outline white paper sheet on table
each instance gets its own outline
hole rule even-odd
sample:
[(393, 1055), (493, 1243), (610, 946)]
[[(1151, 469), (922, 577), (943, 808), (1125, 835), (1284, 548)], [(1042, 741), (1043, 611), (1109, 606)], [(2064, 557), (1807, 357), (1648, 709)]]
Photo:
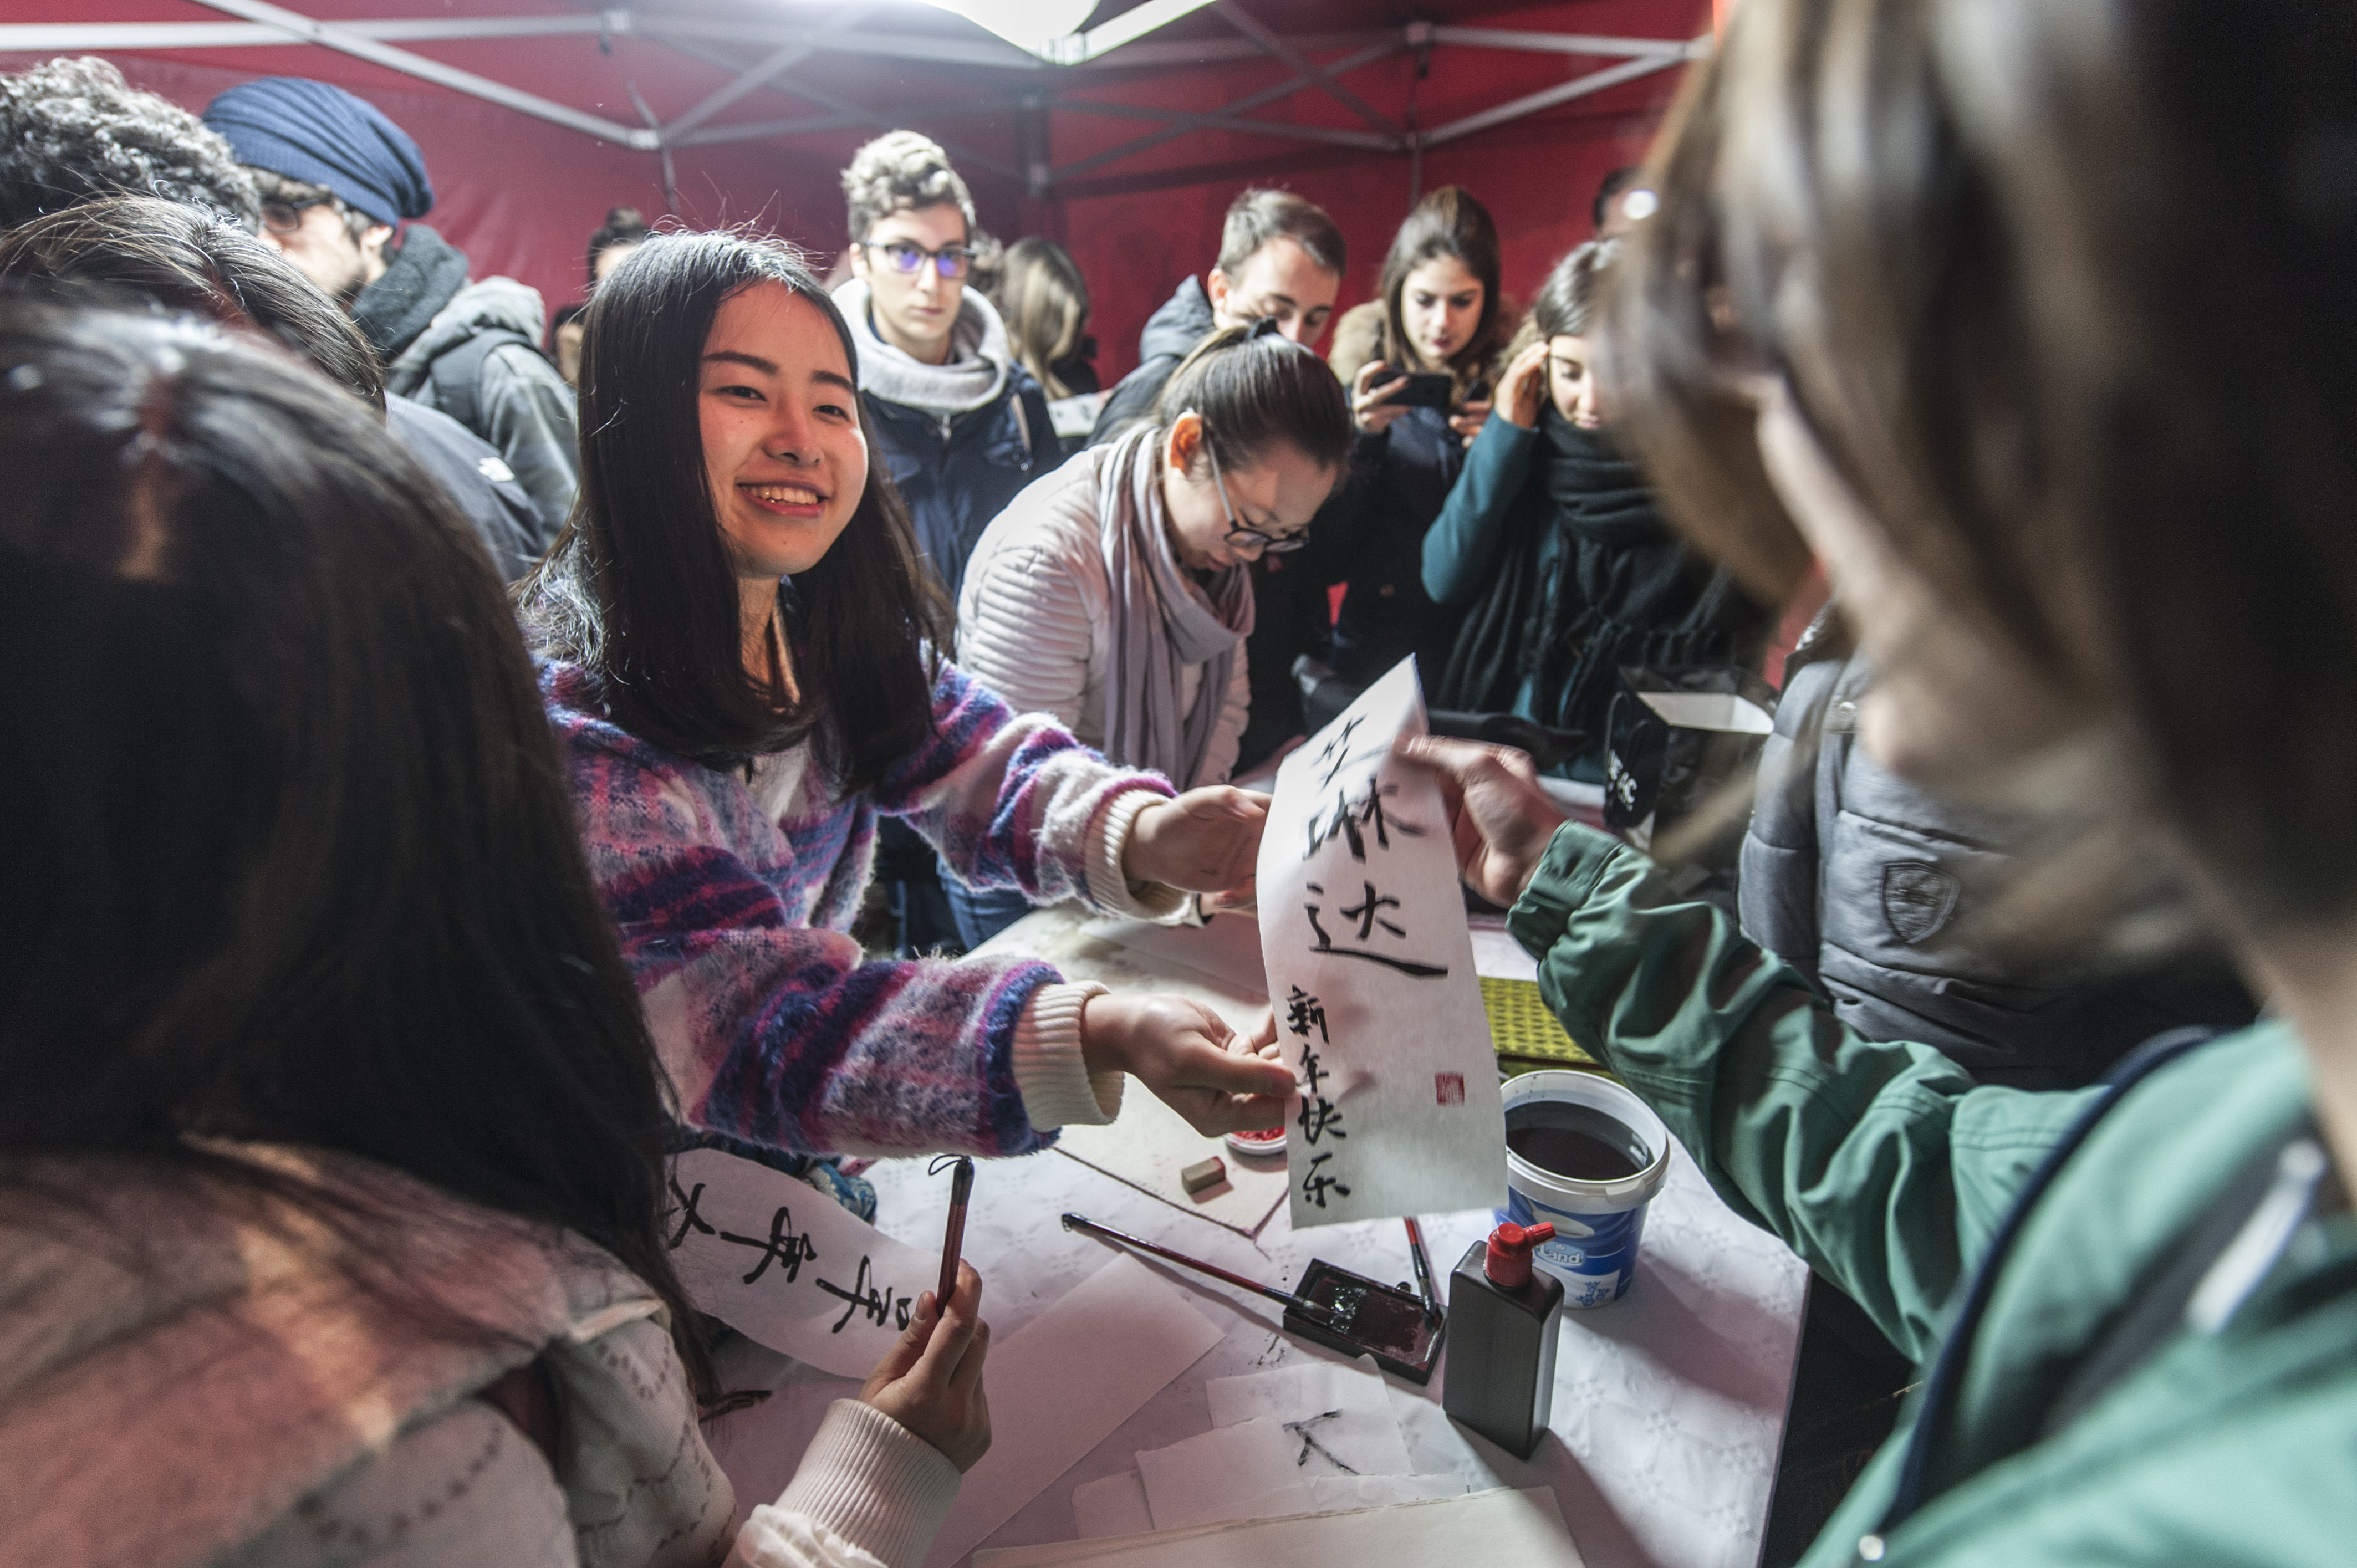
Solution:
[(1071, 1498), (1077, 1539), (1087, 1540), (1147, 1533), (1153, 1530), (1151, 1516), (1140, 1472), (1132, 1469), (1075, 1487)]
[(992, 1449), (969, 1471), (926, 1560), (929, 1568), (942, 1568), (963, 1557), (1090, 1452), (1168, 1383), (1221, 1341), (1223, 1334), (1169, 1284), (1134, 1258), (1121, 1254), (989, 1353), (986, 1373), (993, 1427)]
[(1499, 1488), (1463, 1496), (1347, 1512), (1261, 1520), (1112, 1540), (1062, 1542), (976, 1552), (974, 1568), (1430, 1568), (1475, 1555), (1485, 1563), (1527, 1568), (1584, 1568), (1550, 1487)]
[(1162, 1449), (1139, 1452), (1136, 1458), (1155, 1530), (1164, 1531), (1223, 1521), (1268, 1518), (1312, 1511), (1315, 1506), (1305, 1479), (1294, 1462), (1297, 1444), (1286, 1428), (1271, 1418), (1262, 1417), (1199, 1434)]
[[(1291, 1512), (1329, 1513), (1462, 1496), (1468, 1489), (1462, 1478), (1452, 1475), (1356, 1477), (1313, 1476), (1305, 1482), (1307, 1508), (1275, 1511), (1255, 1508), (1252, 1517), (1283, 1517)], [(1134, 1469), (1076, 1487), (1072, 1498), (1077, 1539), (1084, 1541), (1152, 1533), (1154, 1526), (1141, 1475)]]
[(1505, 1199), (1503, 1107), (1443, 803), (1435, 779), (1392, 757), (1395, 738), (1426, 733), (1423, 701), (1413, 657), (1391, 671), (1280, 767), (1258, 862), (1259, 915), (1268, 986), (1286, 1058), (1299, 1082), (1287, 1112), (1291, 1220), (1295, 1228), (1497, 1205)]
[(672, 1261), (684, 1288), (698, 1307), (768, 1348), (841, 1376), (865, 1378), (906, 1327), (917, 1294), (938, 1285), (939, 1260), (882, 1235), (814, 1187), (768, 1166), (715, 1150), (698, 1149), (679, 1155), (673, 1169)]
[(1084, 935), (1118, 945), (1155, 963), (1209, 980), (1244, 998), (1265, 1000), (1267, 995), (1257, 925), (1249, 915), (1225, 914), (1213, 917), (1201, 926), (1184, 926), (1127, 918), (1099, 917), (1080, 927)]
[(1263, 1372), (1211, 1380), (1205, 1389), (1215, 1430), (1266, 1418), (1289, 1434), (1287, 1463), (1301, 1477), (1406, 1477), (1414, 1467), (1383, 1380), (1369, 1359), (1349, 1366), (1313, 1360)]

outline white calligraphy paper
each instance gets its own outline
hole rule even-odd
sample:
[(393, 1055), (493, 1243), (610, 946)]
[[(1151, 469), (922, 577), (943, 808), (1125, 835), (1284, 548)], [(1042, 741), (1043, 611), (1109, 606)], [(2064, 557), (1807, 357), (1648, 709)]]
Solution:
[(674, 1163), (668, 1231), (673, 1264), (694, 1305), (763, 1346), (840, 1376), (864, 1379), (908, 1326), (917, 1294), (938, 1285), (940, 1260), (884, 1236), (817, 1189), (780, 1171), (715, 1149), (683, 1153)]
[(1502, 1204), (1506, 1189), (1502, 1102), (1444, 806), (1437, 780), (1391, 756), (1395, 738), (1426, 734), (1425, 709), (1414, 659), (1392, 670), (1280, 767), (1257, 865), (1263, 955), (1285, 1058), (1297, 1077), (1286, 1129), (1292, 1225), (1304, 1227)]

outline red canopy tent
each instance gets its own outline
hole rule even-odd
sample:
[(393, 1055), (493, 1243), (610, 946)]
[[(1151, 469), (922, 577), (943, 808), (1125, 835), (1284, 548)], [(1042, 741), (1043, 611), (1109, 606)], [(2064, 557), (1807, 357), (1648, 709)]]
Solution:
[(233, 82), (269, 73), (332, 81), (376, 102), (421, 144), (439, 197), (428, 221), (470, 255), (477, 276), (503, 273), (535, 285), (555, 305), (580, 295), (586, 237), (618, 203), (700, 224), (750, 221), (830, 253), (844, 242), (837, 175), (854, 146), (882, 129), (908, 125), (942, 141), (974, 188), (984, 225), (1004, 238), (1045, 232), (1070, 247), (1092, 284), (1101, 369), (1110, 381), (1133, 363), (1137, 328), (1183, 276), (1210, 265), (1224, 206), (1247, 183), (1281, 183), (1321, 203), (1341, 222), (1352, 252), (1343, 304), (1367, 296), (1391, 231), (1418, 190), (1461, 183), (1490, 205), (1504, 235), (1507, 292), (1526, 296), (1554, 258), (1589, 232), (1588, 200), (1605, 172), (1638, 158), (1688, 59), (1708, 44), (1710, 0), (1568, 0), (1520, 5), (1432, 0), (1409, 7), (1333, 0), (1104, 0), (1083, 34), (1048, 46), (1065, 64), (1022, 50), (960, 16), (909, 0), (640, 0), (626, 8), (527, 0), (0, 0), (0, 70), (18, 70), (57, 53), (102, 53), (133, 81), (196, 110)]

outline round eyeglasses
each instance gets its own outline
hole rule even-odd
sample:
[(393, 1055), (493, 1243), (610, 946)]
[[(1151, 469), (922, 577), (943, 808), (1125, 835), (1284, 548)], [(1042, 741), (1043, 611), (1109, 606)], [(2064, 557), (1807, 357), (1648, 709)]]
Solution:
[(298, 199), (272, 199), (261, 203), (260, 210), (263, 226), (271, 232), (289, 234), (298, 231), (304, 220), (303, 214), (311, 208), (333, 204), (335, 198), (328, 196)]
[(1228, 544), (1242, 547), (1258, 546), (1265, 553), (1283, 554), (1299, 551), (1308, 544), (1307, 526), (1283, 534), (1271, 534), (1236, 522), (1235, 509), (1226, 491), (1217, 457), (1206, 433), (1201, 447), (1210, 460), (1216, 489), (1231, 525), (1222, 541)]
[(964, 245), (950, 245), (934, 252), (903, 240), (877, 245), (861, 242), (860, 249), (881, 252), (889, 262), (894, 271), (909, 277), (917, 274), (929, 259), (941, 277), (953, 279), (964, 276), (970, 269), (973, 252)]

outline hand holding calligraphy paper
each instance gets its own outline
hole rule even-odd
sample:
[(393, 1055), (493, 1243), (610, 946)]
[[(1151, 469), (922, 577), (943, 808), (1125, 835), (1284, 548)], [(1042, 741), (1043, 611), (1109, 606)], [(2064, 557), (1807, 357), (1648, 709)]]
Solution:
[(1287, 1122), (1291, 1223), (1299, 1227), (1498, 1205), (1505, 1197), (1503, 1110), (1440, 787), (1428, 770), (1404, 765), (1392, 755), (1397, 738), (1426, 734), (1425, 709), (1414, 659), (1394, 668), (1281, 766), (1262, 844), (1258, 878), (1263, 952), (1285, 1060), (1297, 1078)]
[(940, 1260), (881, 1235), (819, 1190), (767, 1166), (715, 1150), (692, 1150), (674, 1162), (666, 1240), (682, 1283), (695, 1305), (770, 1348), (843, 1377), (865, 1378), (907, 1329), (917, 1294), (933, 1287)]

